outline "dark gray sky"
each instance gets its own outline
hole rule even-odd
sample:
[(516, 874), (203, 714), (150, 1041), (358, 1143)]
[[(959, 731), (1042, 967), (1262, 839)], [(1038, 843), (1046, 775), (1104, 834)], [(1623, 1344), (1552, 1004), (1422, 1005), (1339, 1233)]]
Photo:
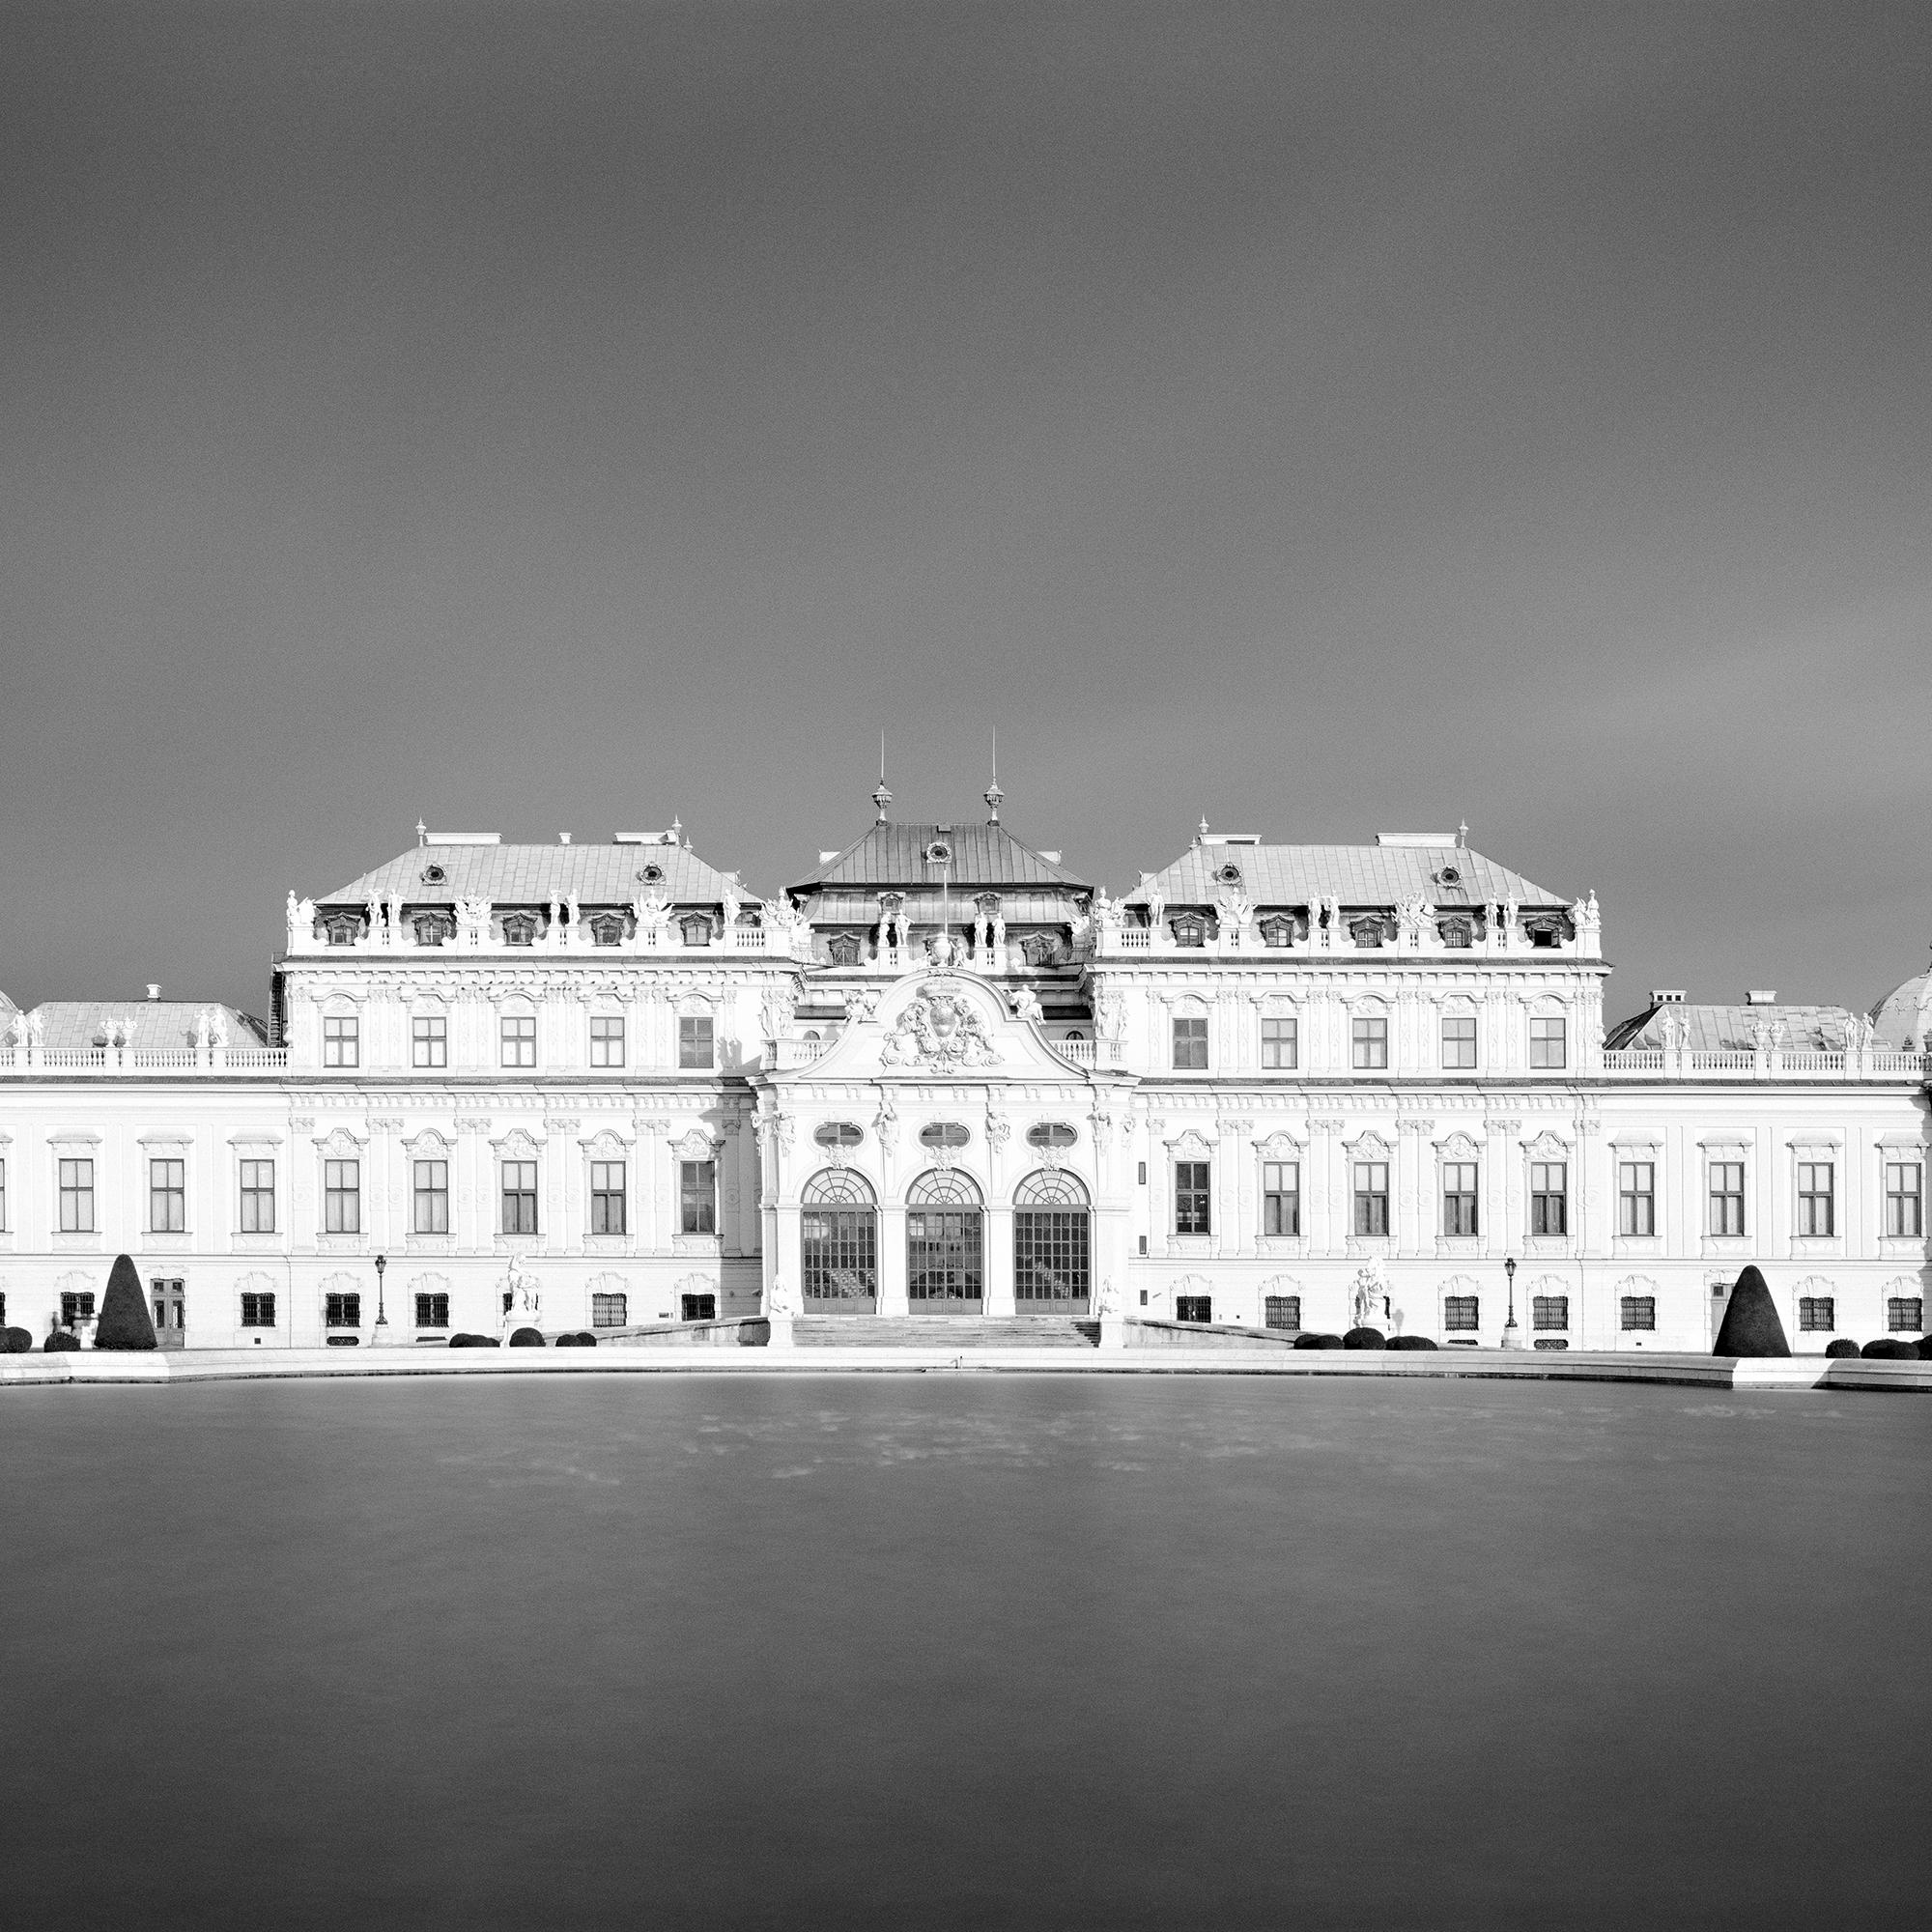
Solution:
[(865, 826), (882, 726), (903, 817), (974, 814), (996, 724), (1009, 824), (1117, 889), (1182, 849), (1197, 819), (1291, 842), (1471, 824), (1472, 843), (1564, 894), (1599, 891), (1619, 1014), (1655, 983), (1865, 1002), (1923, 964), (1932, 927), (1925, 747), (1932, 676), (1932, 8), (1868, 6), (520, 6), (142, 5), (0, 9), (0, 985), (16, 1000), (137, 995), (142, 981), (262, 1009), (286, 890), (326, 890), (408, 845), (415, 820), (529, 839), (686, 822), (701, 854), (769, 893)]

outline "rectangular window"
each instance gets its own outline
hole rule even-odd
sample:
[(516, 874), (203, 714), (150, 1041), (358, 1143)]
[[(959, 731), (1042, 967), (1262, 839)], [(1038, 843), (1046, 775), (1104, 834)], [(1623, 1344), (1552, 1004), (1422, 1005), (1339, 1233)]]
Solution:
[(534, 1067), (536, 1064), (536, 1021), (534, 1016), (504, 1015), (499, 1020), (500, 1065), (505, 1067)]
[(325, 1295), (325, 1326), (330, 1329), (355, 1329), (360, 1327), (360, 1293), (331, 1293)]
[(1469, 1070), (1477, 1067), (1477, 1047), (1476, 1019), (1472, 1016), (1448, 1016), (1441, 1021), (1441, 1039), (1442, 1065), (1445, 1070)]
[(95, 1233), (95, 1207), (94, 1163), (90, 1157), (59, 1160), (60, 1231), (64, 1233)]
[(1444, 1297), (1444, 1332), (1473, 1334), (1479, 1332), (1479, 1297), (1472, 1295), (1450, 1295)]
[(240, 1231), (248, 1234), (272, 1234), (275, 1230), (274, 1164), (271, 1159), (248, 1159), (239, 1162), (240, 1183)]
[(1263, 1234), (1270, 1236), (1299, 1236), (1300, 1231), (1299, 1162), (1264, 1162), (1263, 1168), (1264, 1195)]
[(1389, 1232), (1389, 1164), (1385, 1162), (1357, 1162), (1353, 1171), (1354, 1231), (1357, 1236), (1387, 1236)]
[(501, 1232), (506, 1235), (533, 1235), (537, 1233), (537, 1164), (533, 1161), (506, 1160), (500, 1164)]
[(1567, 1162), (1537, 1162), (1530, 1165), (1530, 1231), (1531, 1236), (1561, 1236), (1567, 1234)]
[(590, 1022), (590, 1064), (593, 1067), (619, 1068), (625, 1066), (625, 1019), (621, 1016), (592, 1015)]
[(1567, 1063), (1567, 1020), (1562, 1017), (1532, 1017), (1529, 1024), (1529, 1064), (1532, 1068), (1563, 1068)]
[(1625, 1332), (1650, 1332), (1656, 1329), (1656, 1303), (1654, 1295), (1627, 1295), (1620, 1298), (1620, 1327)]
[(415, 1316), (414, 1325), (418, 1328), (445, 1329), (449, 1327), (449, 1296), (445, 1292), (417, 1293), (414, 1296)]
[(1918, 1333), (1923, 1331), (1923, 1297), (1909, 1296), (1905, 1297), (1889, 1297), (1887, 1304), (1888, 1331), (1897, 1333)]
[(445, 1159), (420, 1159), (413, 1162), (412, 1185), (412, 1232), (421, 1235), (446, 1235), (449, 1231), (449, 1162)]
[(1264, 1324), (1267, 1328), (1289, 1332), (1298, 1332), (1301, 1327), (1301, 1301), (1299, 1295), (1269, 1295), (1264, 1298)]
[(1710, 1212), (1709, 1233), (1714, 1236), (1742, 1236), (1746, 1233), (1745, 1220), (1744, 1163), (1740, 1161), (1712, 1161), (1708, 1171)]
[(1834, 1162), (1806, 1161), (1798, 1164), (1798, 1235), (1808, 1237), (1829, 1237), (1834, 1234)]
[(1207, 1070), (1208, 1065), (1208, 1022), (1206, 1016), (1177, 1016), (1172, 1021), (1173, 1066), (1177, 1070)]
[(412, 1065), (417, 1068), (444, 1068), (447, 1065), (447, 1021), (443, 1015), (412, 1016)]
[(1833, 1332), (1835, 1328), (1835, 1297), (1827, 1296), (1800, 1297), (1799, 1304), (1799, 1325), (1803, 1332)]
[(627, 1295), (621, 1293), (593, 1293), (591, 1300), (592, 1326), (600, 1328), (621, 1327), (627, 1324)]
[(273, 1328), (276, 1323), (276, 1296), (273, 1293), (260, 1292), (242, 1292), (241, 1295), (241, 1326), (244, 1328)]
[(1537, 1295), (1531, 1298), (1532, 1327), (1538, 1331), (1568, 1331), (1568, 1295)]
[(0, 1157), (0, 1231), (4, 1231), (8, 1226), (7, 1211), (7, 1166), (4, 1157)]
[(1449, 1162), (1443, 1164), (1443, 1205), (1442, 1233), (1449, 1236), (1472, 1236), (1478, 1234), (1478, 1168), (1475, 1162)]
[(183, 1233), (185, 1228), (185, 1160), (171, 1157), (150, 1158), (150, 1233)]
[(681, 1161), (680, 1166), (680, 1232), (687, 1235), (709, 1235), (716, 1232), (716, 1164), (712, 1161)]
[(1298, 1021), (1292, 1017), (1264, 1017), (1262, 1021), (1261, 1050), (1263, 1068), (1291, 1069), (1298, 1065)]
[(356, 1067), (359, 1064), (359, 1017), (355, 1015), (326, 1015), (323, 1021), (323, 1060), (325, 1067)]
[(1175, 1164), (1175, 1231), (1177, 1235), (1208, 1235), (1211, 1231), (1210, 1195), (1210, 1163), (1204, 1161), (1179, 1161)]
[(1917, 1237), (1922, 1236), (1922, 1168), (1918, 1162), (1888, 1162), (1886, 1169), (1886, 1234), (1890, 1236)]
[(1656, 1233), (1655, 1197), (1655, 1163), (1648, 1161), (1625, 1161), (1619, 1163), (1619, 1234), (1628, 1236), (1653, 1236)]
[(93, 1292), (63, 1292), (61, 1295), (61, 1326), (71, 1330), (80, 1322), (94, 1320), (96, 1310), (96, 1299)]
[(1211, 1296), (1198, 1295), (1179, 1295), (1176, 1299), (1176, 1321), (1182, 1322), (1207, 1324), (1212, 1321)]
[(623, 1236), (626, 1232), (626, 1168), (622, 1161), (597, 1161), (591, 1163), (591, 1208), (590, 1234), (604, 1236)]
[(1388, 1023), (1386, 1017), (1356, 1017), (1351, 1024), (1352, 1067), (1363, 1070), (1385, 1069), (1388, 1065)]
[(359, 1159), (325, 1161), (324, 1233), (332, 1234), (356, 1234), (361, 1231), (360, 1210)]
[(685, 1015), (678, 1019), (678, 1065), (681, 1069), (711, 1069), (715, 1065), (714, 1021), (709, 1015)]

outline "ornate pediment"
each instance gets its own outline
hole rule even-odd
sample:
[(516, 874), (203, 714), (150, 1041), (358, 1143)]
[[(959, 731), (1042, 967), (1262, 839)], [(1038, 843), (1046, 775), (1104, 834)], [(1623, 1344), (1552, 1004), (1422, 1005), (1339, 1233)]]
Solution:
[(990, 1038), (984, 1019), (963, 984), (955, 979), (935, 975), (923, 980), (910, 1002), (900, 1011), (881, 1046), (880, 1059), (884, 1065), (927, 1068), (944, 1073), (999, 1064), (1003, 1056)]

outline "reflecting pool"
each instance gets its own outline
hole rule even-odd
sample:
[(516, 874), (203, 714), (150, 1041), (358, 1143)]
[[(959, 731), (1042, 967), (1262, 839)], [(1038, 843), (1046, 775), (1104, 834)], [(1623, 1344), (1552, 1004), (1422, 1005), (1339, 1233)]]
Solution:
[(965, 1376), (307, 1382), (0, 1390), (0, 1642), (6, 1665), (0, 1776), (10, 1925), (1168, 1927), (1922, 1923), (1928, 1908), (1926, 1585), (1932, 1575), (1932, 1405), (1921, 1398), (1514, 1383)]

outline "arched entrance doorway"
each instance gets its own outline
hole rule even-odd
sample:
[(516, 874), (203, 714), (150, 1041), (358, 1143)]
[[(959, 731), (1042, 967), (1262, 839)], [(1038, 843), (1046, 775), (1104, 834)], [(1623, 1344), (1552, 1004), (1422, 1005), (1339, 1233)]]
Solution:
[(826, 1169), (811, 1177), (803, 1190), (801, 1215), (802, 1302), (807, 1313), (862, 1315), (877, 1312), (877, 1213), (874, 1194), (864, 1178), (846, 1169)]
[(913, 1182), (907, 1193), (907, 1248), (909, 1310), (914, 1314), (978, 1315), (983, 1312), (983, 1215), (980, 1192), (970, 1178), (952, 1170), (929, 1170)]
[(1065, 1172), (1041, 1169), (1024, 1178), (1014, 1192), (1014, 1289), (1016, 1313), (1085, 1318), (1091, 1309), (1091, 1245), (1089, 1195), (1080, 1180)]

